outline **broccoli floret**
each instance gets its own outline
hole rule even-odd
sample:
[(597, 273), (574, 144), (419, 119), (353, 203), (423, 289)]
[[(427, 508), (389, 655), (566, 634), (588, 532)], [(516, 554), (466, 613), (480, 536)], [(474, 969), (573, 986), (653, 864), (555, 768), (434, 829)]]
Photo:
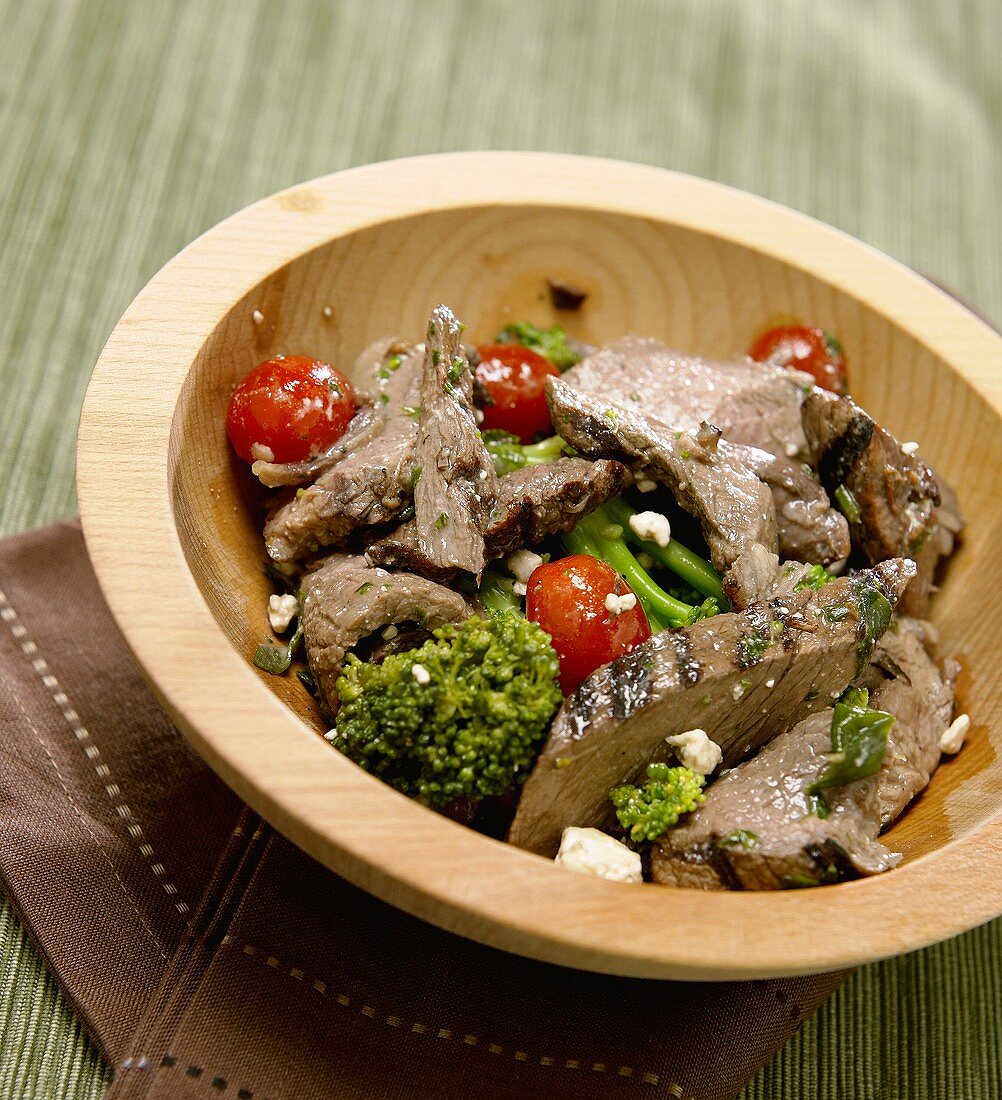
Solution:
[(608, 792), (620, 823), (634, 841), (655, 840), (676, 824), (681, 816), (694, 810), (706, 798), (702, 791), (706, 778), (689, 768), (656, 763), (646, 766), (647, 781), (642, 788), (625, 784)]
[(546, 358), (561, 371), (565, 371), (580, 361), (580, 356), (569, 341), (566, 333), (559, 325), (545, 329), (528, 322), (517, 322), (506, 326), (496, 336), (497, 343), (517, 343), (534, 351)]
[(511, 613), (485, 619), (474, 617), (459, 625), (446, 625), (433, 630), (433, 638), (414, 650), (390, 656), (377, 666), (349, 656), (336, 688), (340, 702), (333, 744), (358, 764), (402, 792), (437, 808), (460, 800), (512, 793), (526, 778), (544, 738), (549, 719), (561, 701), (558, 659), (547, 636), (537, 625)]
[(522, 599), (514, 592), (514, 579), (500, 575), (492, 570), (485, 570), (481, 584), (477, 591), (484, 610), (491, 615), (498, 616), (510, 613), (522, 615)]
[(817, 590), (836, 578), (827, 571), (823, 565), (815, 564), (809, 567), (802, 578), (795, 587), (795, 591), (812, 590)]
[[(709, 563), (672, 538), (666, 548), (636, 535), (628, 523), (634, 511), (620, 496), (606, 502), (581, 519), (573, 530), (561, 536), (563, 544), (570, 554), (588, 554), (605, 561), (624, 578), (640, 601), (654, 630), (689, 625), (729, 607), (723, 592), (720, 577)], [(669, 569), (705, 598), (701, 604), (690, 604), (675, 597), (656, 583), (627, 545), (627, 540), (638, 546), (659, 564)]]
[(526, 465), (542, 464), (554, 462), (567, 452), (567, 444), (558, 436), (553, 436), (533, 444), (522, 445), (516, 436), (497, 429), (490, 429), (481, 433), (484, 444), (492, 459), (496, 473), (500, 476)]

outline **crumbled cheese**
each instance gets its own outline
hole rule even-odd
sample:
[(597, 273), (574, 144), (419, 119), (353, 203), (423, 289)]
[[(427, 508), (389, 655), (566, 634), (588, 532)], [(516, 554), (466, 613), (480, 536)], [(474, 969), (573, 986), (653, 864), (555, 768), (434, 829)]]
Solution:
[(254, 309), (251, 316), (252, 320), (255, 325), (260, 325), (264, 320), (264, 316), (262, 312), (258, 309)]
[(325, 305), (322, 310), (322, 313), (325, 318), (330, 318), (333, 314), (333, 308), (329, 305)]
[(605, 602), (605, 607), (608, 612), (614, 618), (624, 611), (632, 610), (636, 607), (637, 599), (636, 595), (632, 593), (627, 593), (620, 596), (611, 591), (606, 597)]
[(414, 678), (420, 685), (427, 685), (430, 681), (430, 674), (424, 666), (418, 663), (414, 663), (411, 670)]
[(641, 859), (639, 853), (632, 851), (624, 844), (600, 830), (593, 828), (568, 827), (564, 829), (555, 862), (569, 869), (619, 882), (638, 883), (643, 881)]
[(940, 741), (940, 751), (948, 754), (955, 754), (960, 751), (970, 726), (970, 718), (966, 713), (958, 716), (944, 733)]
[(671, 534), (670, 522), (666, 516), (652, 511), (648, 511), (631, 515), (629, 522), (631, 529), (638, 537), (656, 542), (658, 546), (663, 548), (669, 545)]
[(382, 634), (382, 639), (389, 641), (396, 637), (399, 632), (397, 626), (393, 624), (390, 624), (383, 629)]
[(645, 478), (637, 481), (636, 487), (640, 493), (648, 493), (657, 489), (657, 481)]
[(271, 448), (266, 445), (256, 442), (251, 445), (251, 452), (254, 460), (270, 463), (275, 462), (275, 457)]
[(284, 633), (288, 628), (291, 622), (298, 612), (298, 602), (295, 596), (290, 594), (282, 595), (273, 594), (269, 597), (268, 606), (268, 617), (272, 630), (277, 633)]
[(512, 586), (513, 593), (516, 595), (521, 597), (527, 595), (527, 586), (526, 582), (519, 581), (515, 581)]
[(770, 679), (765, 682), (765, 686), (770, 689), (774, 688), (776, 683), (775, 679)]
[(787, 456), (792, 458), (797, 456), (799, 452), (799, 449), (797, 445), (792, 443), (787, 443), (784, 449)]
[(703, 729), (697, 728), (665, 738), (666, 743), (674, 749), (677, 757), (681, 764), (703, 775), (709, 775), (721, 764), (723, 755), (720, 745), (713, 741)]
[(913, 455), (919, 450), (919, 443), (915, 441), (909, 441), (901, 444), (901, 450), (907, 455)]
[(510, 555), (507, 559), (508, 570), (520, 581), (527, 582), (534, 570), (543, 564), (542, 556), (525, 549), (521, 549)]
[(732, 688), (732, 697), (735, 701), (739, 701), (743, 696), (745, 692), (745, 687), (740, 681)]
[(332, 729), (325, 732), (323, 736), (328, 742), (332, 742), (336, 740), (337, 734), (336, 729)]
[(477, 424), (482, 424), (484, 420), (484, 415), (483, 411), (479, 408), (474, 408), (474, 414), (475, 420)]

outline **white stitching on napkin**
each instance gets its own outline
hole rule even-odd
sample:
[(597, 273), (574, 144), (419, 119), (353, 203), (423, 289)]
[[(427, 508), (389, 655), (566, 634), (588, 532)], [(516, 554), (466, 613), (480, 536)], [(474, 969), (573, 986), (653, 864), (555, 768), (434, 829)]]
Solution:
[[(118, 817), (124, 821), (127, 833), (137, 842), (139, 851), (167, 895), (176, 899), (178, 892), (177, 887), (168, 879), (164, 878), (165, 870), (154, 858), (154, 850), (145, 838), (142, 826), (136, 821), (132, 810), (122, 797), (117, 783), (110, 779), (111, 771), (102, 759), (99, 747), (93, 743), (89, 732), (83, 724), (44, 657), (40, 656), (36, 643), (27, 636), (27, 632), (4, 591), (0, 588), (0, 618), (8, 627), (9, 631), (45, 687), (50, 693), (55, 704), (72, 731), (99, 778), (106, 781), (102, 786)], [(175, 900), (174, 905), (178, 913), (185, 917), (191, 909), (184, 900)]]
[[(408, 1030), (414, 1034), (427, 1035), (446, 1040), (458, 1038), (463, 1045), (484, 1047), (489, 1053), (499, 1055), (504, 1053), (504, 1048), (495, 1042), (486, 1043), (480, 1038), (468, 1033), (459, 1033), (447, 1028), (438, 1028), (414, 1021)], [(277, 970), (304, 985), (304, 971), (297, 967), (288, 967), (274, 956), (249, 943), (243, 943), (240, 952), (246, 956), (259, 959), (266, 967)], [(381, 1021), (389, 1027), (398, 1028), (404, 1023), (400, 1016), (392, 1014), (384, 1017), (371, 1005), (359, 1003), (354, 1005), (360, 1014), (368, 1018)], [(613, 1067), (615, 1075), (624, 1078), (634, 1078), (646, 1084), (657, 1085), (661, 1082), (658, 1075), (649, 1071), (639, 1073), (631, 1066)], [(551, 1056), (543, 1055), (537, 1060), (540, 1065), (576, 1070), (588, 1064), (577, 1059), (568, 1059), (561, 1063)], [(336, 1003), (345, 1007), (353, 1006), (353, 998), (345, 993), (331, 994)], [(324, 996), (328, 994), (327, 982), (314, 979), (309, 983), (314, 990)], [(531, 1060), (529, 1052), (516, 1050), (510, 1054), (516, 1061), (527, 1062)], [(589, 1065), (593, 1072), (603, 1073), (611, 1070), (607, 1063), (593, 1062)], [(672, 1097), (683, 1098), (683, 1089), (673, 1081), (668, 1087)], [(221, 947), (233, 945), (232, 937), (225, 934), (220, 943)], [(694, 1096), (684, 1100), (695, 1100)]]

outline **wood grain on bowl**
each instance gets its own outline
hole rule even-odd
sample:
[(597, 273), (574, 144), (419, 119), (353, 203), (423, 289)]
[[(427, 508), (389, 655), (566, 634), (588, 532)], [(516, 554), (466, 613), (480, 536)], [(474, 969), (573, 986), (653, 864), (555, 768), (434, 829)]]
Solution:
[[(764, 201), (710, 183), (635, 165), (550, 154), (452, 154), (376, 165), (309, 182), (243, 210), (191, 244), (145, 287), (111, 336), (88, 389), (79, 442), (78, 482), (85, 532), (97, 573), (122, 632), (170, 713), (200, 753), (245, 800), (311, 854), (364, 888), (437, 924), (492, 945), (561, 964), (638, 976), (704, 979), (755, 977), (835, 969), (928, 944), (1002, 913), (1002, 698), (998, 690), (1002, 642), (1002, 516), (997, 478), (1002, 465), (1002, 339), (961, 306), (908, 270), (832, 229)], [(836, 332), (845, 346), (853, 395), (900, 438), (921, 440), (923, 456), (957, 486), (969, 524), (933, 609), (946, 651), (961, 655), (967, 670), (961, 701), (974, 720), (970, 742), (886, 836), (908, 859), (885, 876), (812, 890), (765, 894), (723, 894), (611, 883), (581, 875), (472, 832), (405, 799), (329, 748), (315, 706), (294, 678), (275, 679), (251, 667), (249, 656), (267, 634), (264, 553), (246, 470), (231, 457), (222, 421), (232, 386), (259, 360), (277, 353), (309, 353), (343, 365), (378, 334), (418, 334), (432, 305), (448, 301), (476, 338), (489, 337), (506, 318), (563, 324), (581, 339), (597, 342), (632, 331), (658, 337), (686, 351), (725, 356), (741, 351), (771, 317), (793, 316)], [(546, 277), (565, 279), (589, 293), (580, 314), (554, 313), (546, 290)]]

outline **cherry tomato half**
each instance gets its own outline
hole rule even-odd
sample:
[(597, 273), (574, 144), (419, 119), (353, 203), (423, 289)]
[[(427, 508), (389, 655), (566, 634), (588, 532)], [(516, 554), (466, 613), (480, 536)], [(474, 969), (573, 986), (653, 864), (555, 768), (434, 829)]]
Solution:
[(759, 361), (768, 361), (780, 366), (803, 371), (812, 375), (819, 386), (840, 394), (846, 393), (846, 367), (841, 346), (832, 336), (821, 329), (797, 325), (789, 325), (773, 328), (761, 335), (749, 349), (750, 358)]
[(270, 449), (276, 463), (297, 462), (322, 453), (341, 437), (358, 408), (353, 388), (347, 378), (329, 364), (304, 356), (277, 356), (258, 365), (239, 384), (231, 397), (226, 418), (226, 428), (232, 444), (239, 457), (249, 462), (255, 460), (254, 445)]
[(560, 683), (565, 695), (570, 694), (584, 678), (601, 666), (632, 650), (651, 636), (651, 629), (645, 612), (638, 600), (633, 608), (614, 613), (606, 607), (608, 595), (622, 596), (633, 593), (630, 587), (608, 564), (588, 555), (573, 555), (536, 567), (527, 583), (527, 616), (549, 634), (560, 662)]
[(541, 355), (517, 344), (495, 344), (477, 347), (481, 361), (476, 370), (476, 378), (486, 389), (493, 403), (483, 408), (482, 428), (502, 430), (518, 437), (522, 443), (530, 443), (538, 435), (551, 433), (552, 427), (545, 397), (545, 377), (559, 374), (557, 368)]

